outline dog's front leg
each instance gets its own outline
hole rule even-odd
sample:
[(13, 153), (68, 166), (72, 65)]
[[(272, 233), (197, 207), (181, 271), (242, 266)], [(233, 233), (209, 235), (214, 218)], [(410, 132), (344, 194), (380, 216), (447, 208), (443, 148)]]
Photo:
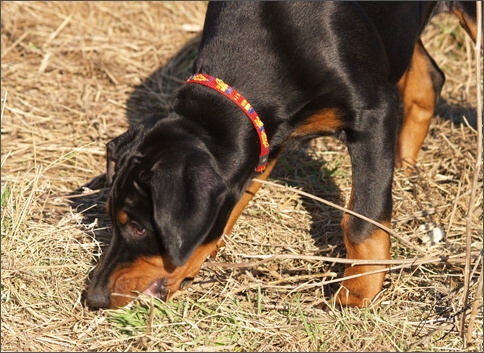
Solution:
[[(347, 131), (347, 144), (352, 164), (352, 189), (349, 204), (350, 209), (386, 226), (390, 225), (392, 210), (392, 197), (391, 193), (394, 163), (394, 149), (396, 137), (396, 119), (398, 99), (395, 90), (388, 89), (379, 95), (378, 106), (361, 112), (356, 118), (354, 126)], [(389, 234), (380, 228), (360, 218), (345, 213), (342, 222), (347, 259), (382, 260), (390, 258), (390, 241)], [(370, 305), (382, 288), (385, 272), (375, 274), (360, 276), (350, 279), (344, 280), (340, 289), (333, 299), (336, 305), (362, 307)], [(366, 272), (383, 269), (387, 266), (380, 265), (348, 265), (343, 273), (345, 277), (364, 274)]]

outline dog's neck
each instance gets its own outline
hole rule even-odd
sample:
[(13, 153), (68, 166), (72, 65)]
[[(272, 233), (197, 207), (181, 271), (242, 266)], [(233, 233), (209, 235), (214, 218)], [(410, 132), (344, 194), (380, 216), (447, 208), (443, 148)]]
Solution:
[(270, 147), (264, 125), (254, 108), (239, 92), (218, 78), (213, 77), (202, 73), (198, 73), (191, 76), (186, 82), (187, 84), (192, 83), (203, 85), (220, 93), (236, 104), (244, 113), (252, 123), (258, 136), (260, 149), (259, 162), (255, 170), (258, 173), (263, 173), (266, 169)]
[(238, 106), (218, 92), (196, 84), (189, 84), (182, 87), (177, 93), (173, 110), (186, 132), (190, 132), (191, 138), (196, 139), (198, 143), (203, 143), (214, 157), (221, 175), (230, 186), (243, 192), (252, 178), (258, 174), (255, 170), (259, 164), (260, 148), (259, 138), (252, 123)]

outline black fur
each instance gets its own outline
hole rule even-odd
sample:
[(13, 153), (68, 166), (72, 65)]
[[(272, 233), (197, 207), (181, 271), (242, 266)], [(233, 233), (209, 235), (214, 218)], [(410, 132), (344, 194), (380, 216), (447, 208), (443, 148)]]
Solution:
[[(398, 126), (398, 94), (395, 85), (409, 66), (415, 44), (433, 11), (449, 10), (430, 2), (255, 2), (234, 1), (209, 3), (199, 54), (194, 66), (193, 73), (205, 73), (221, 79), (238, 90), (253, 106), (264, 123), (271, 148), (270, 159), (274, 158), (285, 148), (298, 141), (289, 138), (310, 116), (325, 109), (334, 109), (338, 114), (339, 129), (333, 132), (347, 144), (351, 157), (353, 178), (352, 209), (375, 220), (389, 220), (392, 212), (391, 188), (394, 164), (394, 149)], [(108, 144), (108, 175), (113, 185), (109, 202), (113, 228), (113, 240), (93, 280), (90, 302), (93, 306), (106, 306), (109, 301), (105, 288), (107, 279), (115, 265), (131, 262), (138, 256), (167, 252), (173, 264), (181, 267), (200, 244), (220, 236), (232, 210), (255, 175), (254, 169), (258, 163), (259, 141), (251, 123), (240, 109), (219, 93), (200, 85), (187, 84), (175, 94), (172, 111), (165, 117), (157, 116), (132, 128)], [(357, 243), (366, 239), (375, 228), (371, 224), (352, 217), (347, 225), (351, 241)], [(146, 229), (146, 234), (139, 240), (130, 225), (120, 225), (117, 219), (119, 209)], [(298, 137), (302, 141), (329, 132), (322, 128)]]

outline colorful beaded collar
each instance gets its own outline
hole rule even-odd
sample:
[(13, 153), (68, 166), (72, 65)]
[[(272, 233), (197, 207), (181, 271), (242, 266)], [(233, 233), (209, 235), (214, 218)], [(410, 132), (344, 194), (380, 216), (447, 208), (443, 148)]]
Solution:
[(221, 80), (205, 74), (198, 73), (191, 76), (185, 83), (195, 83), (203, 85), (213, 89), (218, 92), (223, 94), (239, 106), (251, 121), (258, 134), (260, 145), (259, 163), (255, 170), (256, 172), (261, 173), (266, 169), (270, 148), (264, 126), (261, 120), (254, 109), (241, 94)]

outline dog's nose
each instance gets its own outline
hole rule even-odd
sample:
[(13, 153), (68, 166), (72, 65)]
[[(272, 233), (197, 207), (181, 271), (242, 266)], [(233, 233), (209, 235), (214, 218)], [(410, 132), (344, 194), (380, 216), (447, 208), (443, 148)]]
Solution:
[(108, 293), (100, 288), (95, 287), (97, 288), (89, 288), (87, 292), (87, 296), (86, 300), (89, 307), (94, 309), (109, 308), (110, 304), (110, 301)]

